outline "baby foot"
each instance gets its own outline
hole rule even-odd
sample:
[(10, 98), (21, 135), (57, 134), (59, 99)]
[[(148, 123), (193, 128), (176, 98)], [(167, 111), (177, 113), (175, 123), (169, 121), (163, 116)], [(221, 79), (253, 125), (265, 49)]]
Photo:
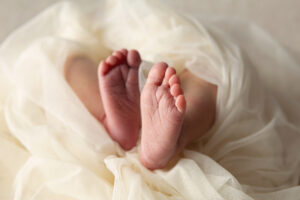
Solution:
[(147, 81), (142, 92), (141, 101), (142, 128), (141, 149), (140, 155), (141, 161), (148, 169), (156, 169), (165, 167), (176, 151), (183, 121), (186, 107), (186, 102), (181, 89), (180, 82), (175, 70), (164, 63), (158, 63), (152, 67), (149, 73)]
[(106, 115), (102, 122), (103, 122), (111, 137), (122, 146), (125, 150), (128, 150), (135, 146), (138, 138), (140, 126), (140, 94), (138, 84), (138, 69), (141, 62), (139, 53), (135, 50), (128, 51), (123, 49), (115, 52), (104, 61), (101, 62), (99, 68), (99, 84), (103, 105)]

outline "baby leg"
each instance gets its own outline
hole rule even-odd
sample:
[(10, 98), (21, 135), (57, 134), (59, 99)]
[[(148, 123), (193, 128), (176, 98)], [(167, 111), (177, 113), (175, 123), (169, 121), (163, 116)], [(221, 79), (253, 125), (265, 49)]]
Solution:
[(69, 57), (66, 62), (65, 67), (65, 76), (67, 81), (79, 98), (83, 103), (92, 115), (100, 121), (104, 118), (105, 114), (98, 85), (97, 68), (97, 64), (95, 63), (86, 56), (79, 55), (75, 55)]

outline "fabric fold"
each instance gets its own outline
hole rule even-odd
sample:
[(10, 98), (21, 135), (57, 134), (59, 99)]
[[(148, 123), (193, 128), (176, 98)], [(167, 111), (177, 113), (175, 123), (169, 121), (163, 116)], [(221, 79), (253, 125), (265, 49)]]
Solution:
[[(300, 156), (299, 157), (300, 135), (300, 94), (297, 88), (300, 78), (299, 64), (290, 56), (269, 36), (253, 24), (241, 20), (205, 18), (176, 13), (160, 4), (159, 1), (139, 0), (103, 0), (87, 6), (70, 2), (61, 2), (49, 8), (9, 36), (0, 46), (0, 193), (0, 199), (14, 199), (18, 200), (37, 199), (111, 199), (115, 200), (132, 199), (186, 199), (209, 200), (291, 199), (299, 198)], [(141, 164), (138, 156), (139, 146), (126, 153), (109, 137), (104, 128), (88, 111), (67, 83), (64, 76), (64, 65), (69, 55), (85, 55), (97, 63), (113, 51), (124, 48), (139, 50), (144, 61), (140, 71), (140, 88), (142, 88), (152, 63), (163, 61), (176, 68), (178, 74), (187, 69), (199, 77), (218, 86), (217, 107), (217, 118), (214, 126), (206, 135), (187, 147), (179, 158), (177, 163), (163, 170), (150, 171)]]

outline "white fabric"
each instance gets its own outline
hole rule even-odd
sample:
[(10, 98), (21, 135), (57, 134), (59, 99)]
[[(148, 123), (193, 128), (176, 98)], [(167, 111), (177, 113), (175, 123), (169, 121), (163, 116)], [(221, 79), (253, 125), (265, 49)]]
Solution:
[[(245, 200), (252, 199), (293, 200), (300, 197), (299, 177), (300, 169), (299, 155), (300, 137), (300, 93), (298, 88), (300, 77), (300, 66), (284, 50), (259, 28), (248, 22), (229, 19), (204, 18), (200, 19), (187, 15), (181, 16), (151, 0), (111, 0), (101, 1), (94, 5), (75, 5), (69, 2), (60, 3), (50, 8), (11, 35), (0, 47), (0, 199), (33, 200), (60, 199), (112, 199), (116, 200), (133, 199), (182, 199), (209, 200), (234, 199)], [(86, 109), (65, 81), (63, 74), (64, 63), (68, 55), (81, 53), (89, 56), (96, 62), (109, 55), (110, 51), (124, 47), (138, 49), (144, 60), (151, 62), (165, 61), (174, 66), (179, 73), (186, 67), (198, 76), (218, 86), (217, 109), (217, 120), (211, 131), (185, 150), (182, 157), (174, 167), (151, 172), (141, 165), (138, 158), (138, 147), (127, 153), (112, 141), (102, 126)]]

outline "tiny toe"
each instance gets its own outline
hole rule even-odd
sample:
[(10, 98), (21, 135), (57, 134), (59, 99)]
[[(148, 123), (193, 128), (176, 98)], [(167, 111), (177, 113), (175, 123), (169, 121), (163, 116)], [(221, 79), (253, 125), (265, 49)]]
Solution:
[(161, 85), (165, 75), (165, 72), (168, 66), (166, 63), (161, 62), (156, 64), (151, 68), (151, 69), (148, 76), (147, 81), (147, 83), (151, 84), (160, 85)]
[(128, 50), (124, 48), (120, 50), (120, 51), (123, 55), (127, 57), (128, 51)]
[(171, 86), (170, 91), (172, 96), (176, 97), (182, 94), (183, 93), (181, 88), (179, 84), (175, 84)]
[(170, 79), (172, 75), (176, 74), (176, 70), (172, 67), (168, 67), (168, 70), (167, 68), (165, 75), (165, 77), (168, 81)]
[(184, 96), (182, 95), (181, 95), (177, 97), (175, 103), (175, 104), (177, 108), (181, 113), (185, 112), (186, 106), (186, 101)]
[(106, 60), (107, 64), (112, 65), (110, 66), (114, 66), (117, 65), (119, 61), (117, 57), (113, 56), (109, 56)]
[(138, 68), (141, 62), (141, 60), (139, 52), (136, 50), (130, 50), (128, 53), (127, 57), (127, 61), (128, 65), (134, 68)]
[(120, 62), (122, 62), (126, 61), (125, 58), (126, 58), (124, 54), (120, 51), (115, 51), (112, 55), (116, 57)]
[(176, 70), (172, 67), (168, 67), (165, 73), (165, 77), (163, 83), (165, 85), (169, 85), (169, 80), (172, 76), (172, 75), (176, 74)]
[(169, 85), (171, 86), (175, 84), (180, 84), (180, 80), (176, 74), (174, 74), (170, 77), (169, 81)]
[(101, 61), (99, 66), (99, 70), (98, 68), (100, 74), (103, 75), (104, 75), (109, 71), (110, 67), (106, 62), (102, 61)]

